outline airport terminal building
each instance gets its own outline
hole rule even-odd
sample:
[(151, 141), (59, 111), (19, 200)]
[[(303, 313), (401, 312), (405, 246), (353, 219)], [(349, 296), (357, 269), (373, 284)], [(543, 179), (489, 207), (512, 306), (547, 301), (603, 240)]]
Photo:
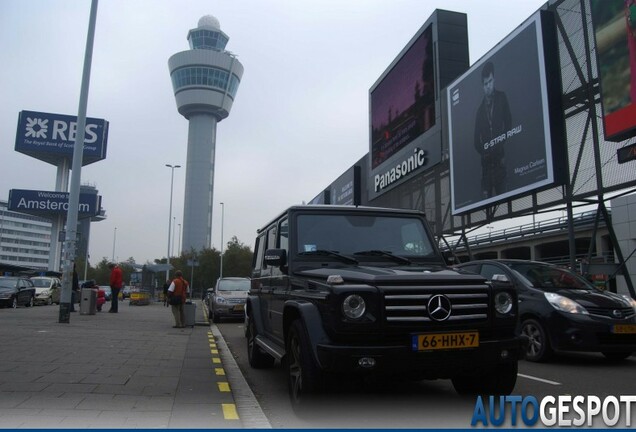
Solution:
[[(636, 248), (636, 230), (623, 229), (635, 225), (636, 212), (628, 211), (634, 199), (627, 196), (636, 186), (634, 134), (636, 130), (636, 100), (624, 107), (608, 107), (603, 95), (603, 66), (609, 51), (628, 54), (624, 26), (607, 26), (623, 18), (623, 1), (575, 0), (552, 0), (517, 25), (516, 29), (470, 66), (467, 26), (469, 17), (462, 13), (436, 10), (369, 89), (369, 152), (311, 199), (309, 203), (352, 204), (423, 210), (442, 247), (472, 257), (468, 239), (472, 231), (494, 222), (561, 209), (572, 222), (579, 207), (597, 205), (587, 242), (577, 241), (573, 222), (561, 228), (561, 234), (566, 236), (571, 265), (578, 256), (587, 254), (590, 262), (611, 259), (618, 264), (612, 267), (636, 276), (636, 265), (628, 259)], [(520, 248), (514, 258), (543, 259), (541, 248)], [(618, 284), (635, 296), (629, 278), (618, 277)], [(607, 27), (623, 29), (607, 41)], [(609, 2), (618, 9), (607, 19)], [(613, 226), (608, 209), (610, 198), (618, 200), (612, 203)]]

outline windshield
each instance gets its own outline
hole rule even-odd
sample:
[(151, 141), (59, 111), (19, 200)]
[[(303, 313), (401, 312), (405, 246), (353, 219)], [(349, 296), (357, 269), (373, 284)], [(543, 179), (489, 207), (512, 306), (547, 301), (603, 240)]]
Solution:
[(32, 278), (31, 280), (35, 287), (40, 287), (47, 288), (51, 286), (51, 280), (49, 279), (40, 279)]
[(224, 279), (224, 280), (219, 281), (219, 291), (249, 291), (250, 287), (250, 280), (247, 279), (235, 280)]
[(596, 288), (584, 278), (568, 269), (552, 266), (532, 264), (531, 263), (525, 264), (511, 264), (510, 267), (522, 276), (535, 288), (539, 288), (547, 291), (561, 289), (595, 290)]
[[(345, 255), (355, 255), (358, 260), (363, 256), (370, 257), (387, 257), (386, 253), (403, 256), (416, 257), (435, 257), (434, 248), (421, 219), (416, 217), (398, 216), (359, 215), (335, 214), (313, 214), (308, 215), (299, 215), (297, 221), (298, 232), (296, 252), (330, 251)], [(384, 254), (376, 251), (386, 252)]]
[(5, 279), (0, 279), (0, 288), (14, 288), (16, 285), (16, 281), (15, 279), (3, 278)]

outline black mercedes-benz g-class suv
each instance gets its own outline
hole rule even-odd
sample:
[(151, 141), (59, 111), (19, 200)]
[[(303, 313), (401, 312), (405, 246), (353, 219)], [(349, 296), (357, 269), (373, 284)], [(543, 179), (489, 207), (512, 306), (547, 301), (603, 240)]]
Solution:
[(423, 213), (417, 211), (345, 206), (293, 206), (257, 232), (250, 292), (246, 304), (246, 333), (249, 362), (253, 368), (269, 367), (280, 359), (288, 370), (289, 389), (292, 405), (299, 407), (306, 396), (323, 390), (326, 375), (351, 374), (401, 375), (414, 379), (451, 379), (456, 391), (462, 394), (510, 394), (516, 382), (518, 360), (522, 354), (521, 339), (517, 330), (517, 296), (511, 283), (487, 282), (482, 276), (449, 269), (433, 239)]

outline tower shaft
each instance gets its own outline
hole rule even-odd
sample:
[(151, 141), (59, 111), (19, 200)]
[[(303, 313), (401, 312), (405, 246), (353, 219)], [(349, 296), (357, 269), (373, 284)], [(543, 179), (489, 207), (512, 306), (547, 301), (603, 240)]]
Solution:
[(186, 191), (184, 204), (183, 251), (189, 252), (191, 248), (198, 250), (210, 247), (211, 243), (214, 175), (216, 134), (217, 119), (214, 115), (201, 113), (189, 116), (189, 124), (185, 191)]

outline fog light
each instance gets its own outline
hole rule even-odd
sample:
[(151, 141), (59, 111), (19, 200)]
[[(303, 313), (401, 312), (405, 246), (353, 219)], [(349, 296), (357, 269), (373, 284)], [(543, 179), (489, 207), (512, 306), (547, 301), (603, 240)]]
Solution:
[(501, 354), (500, 355), (503, 360), (504, 358), (504, 360), (509, 358), (510, 354), (508, 350), (502, 350)]
[(367, 357), (363, 357), (358, 360), (358, 365), (363, 368), (371, 368), (375, 367), (376, 362), (374, 358)]

